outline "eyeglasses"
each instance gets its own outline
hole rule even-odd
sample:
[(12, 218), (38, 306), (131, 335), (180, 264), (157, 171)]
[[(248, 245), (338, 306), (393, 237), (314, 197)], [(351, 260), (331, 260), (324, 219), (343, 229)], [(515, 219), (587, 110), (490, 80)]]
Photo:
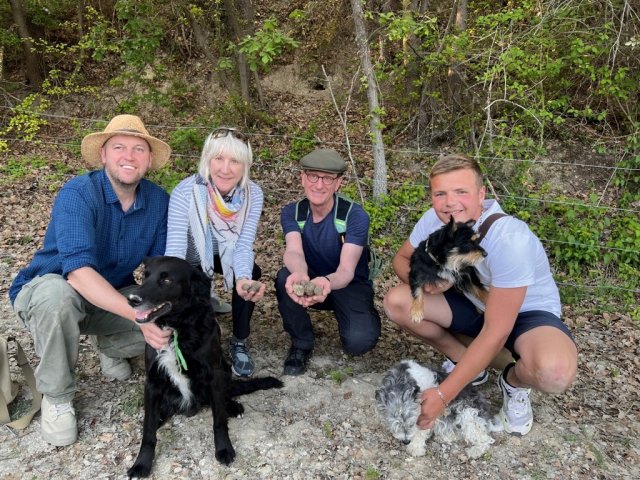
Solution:
[(226, 137), (227, 135), (231, 135), (235, 138), (239, 139), (245, 143), (248, 143), (248, 137), (237, 129), (229, 127), (220, 127), (216, 129), (211, 133), (211, 138), (214, 139)]
[(338, 176), (334, 177), (328, 176), (322, 176), (314, 173), (310, 173), (304, 172), (307, 178), (310, 183), (316, 183), (321, 179), (323, 184), (328, 186), (329, 185), (333, 184), (339, 177)]

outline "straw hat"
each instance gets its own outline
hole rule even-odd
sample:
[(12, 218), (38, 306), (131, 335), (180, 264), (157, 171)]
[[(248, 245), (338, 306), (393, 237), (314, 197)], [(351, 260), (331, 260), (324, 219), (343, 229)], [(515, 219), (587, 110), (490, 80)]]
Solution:
[(171, 149), (168, 144), (150, 135), (139, 117), (132, 115), (118, 115), (111, 120), (103, 132), (89, 134), (83, 138), (81, 145), (81, 151), (84, 159), (91, 167), (102, 167), (102, 163), (100, 155), (100, 149), (109, 138), (118, 135), (129, 135), (145, 139), (150, 145), (152, 153), (152, 162), (151, 169), (157, 169), (162, 167), (169, 159), (171, 153)]

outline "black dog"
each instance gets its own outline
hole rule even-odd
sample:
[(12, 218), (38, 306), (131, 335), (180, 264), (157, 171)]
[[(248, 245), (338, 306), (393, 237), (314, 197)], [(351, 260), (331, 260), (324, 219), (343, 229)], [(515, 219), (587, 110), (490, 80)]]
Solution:
[(465, 222), (455, 222), (453, 216), (448, 223), (434, 232), (425, 240), (420, 243), (410, 258), (410, 268), (409, 279), (413, 300), (410, 312), (411, 318), (414, 323), (419, 323), (423, 318), (423, 286), (428, 285), (437, 286), (445, 282), (451, 282), (459, 291), (472, 293), (486, 304), (487, 291), (480, 281), (474, 267), (486, 257), (486, 252), (479, 244), (479, 235), (471, 228), (476, 223), (472, 220)]
[(145, 361), (147, 374), (144, 398), (144, 420), (141, 447), (135, 463), (128, 471), (129, 477), (145, 477), (150, 474), (155, 452), (157, 429), (175, 414), (193, 415), (205, 406), (211, 406), (213, 417), (213, 428), (216, 460), (228, 466), (235, 459), (235, 451), (229, 438), (228, 421), (229, 416), (240, 416), (244, 411), (243, 405), (231, 398), (259, 390), (283, 387), (282, 382), (274, 377), (257, 378), (247, 381), (232, 380), (231, 369), (223, 354), (220, 341), (221, 333), (210, 300), (210, 279), (201, 271), (183, 260), (172, 257), (154, 257), (145, 259), (144, 282), (129, 295), (129, 302), (135, 309), (138, 323), (154, 322), (160, 327), (173, 328), (174, 334), (169, 346), (159, 351), (146, 345)]

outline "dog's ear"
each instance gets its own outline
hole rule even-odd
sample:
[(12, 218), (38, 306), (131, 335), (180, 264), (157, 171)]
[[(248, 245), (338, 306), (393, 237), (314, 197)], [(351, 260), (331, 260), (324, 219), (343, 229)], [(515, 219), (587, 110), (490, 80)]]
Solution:
[(458, 226), (454, 219), (453, 214), (450, 218), (450, 219), (445, 228), (446, 236), (445, 238), (453, 238)]
[(207, 302), (211, 301), (209, 299), (211, 292), (211, 279), (200, 269), (193, 267), (190, 281), (191, 293), (193, 298), (206, 300)]

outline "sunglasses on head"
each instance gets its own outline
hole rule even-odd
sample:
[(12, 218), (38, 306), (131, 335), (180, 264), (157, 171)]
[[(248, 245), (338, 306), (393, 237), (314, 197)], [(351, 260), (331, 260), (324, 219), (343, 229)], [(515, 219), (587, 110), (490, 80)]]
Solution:
[(221, 127), (216, 129), (211, 133), (211, 137), (214, 139), (226, 137), (228, 135), (230, 135), (244, 142), (244, 143), (248, 143), (248, 137), (237, 129), (229, 127)]

